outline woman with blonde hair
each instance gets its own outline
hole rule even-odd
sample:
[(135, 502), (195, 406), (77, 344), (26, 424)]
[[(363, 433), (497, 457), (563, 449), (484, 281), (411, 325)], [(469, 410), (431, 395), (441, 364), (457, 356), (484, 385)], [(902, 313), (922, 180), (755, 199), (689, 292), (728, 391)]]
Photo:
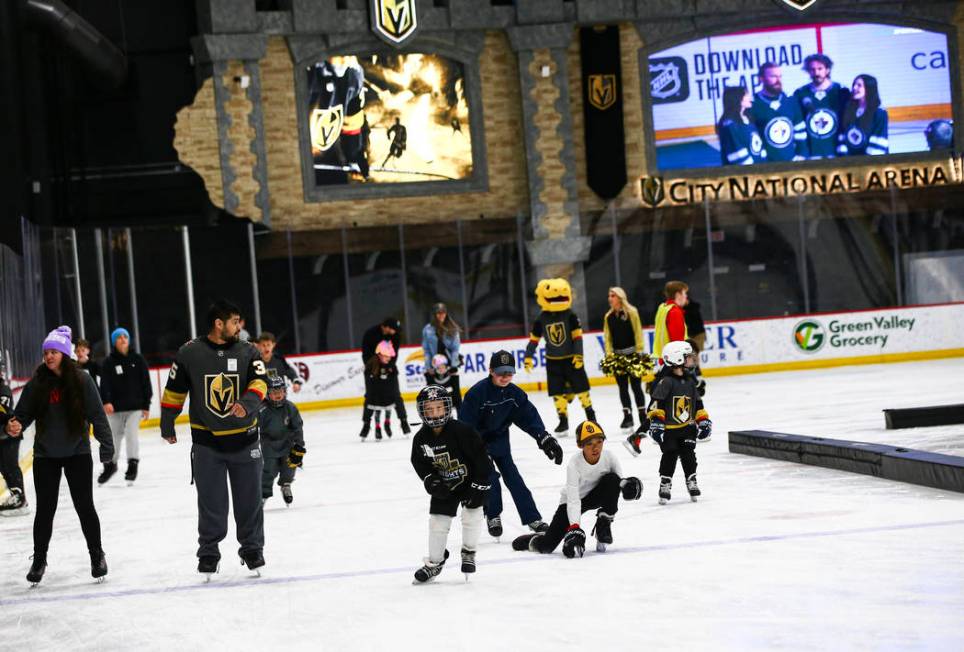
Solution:
[(603, 371), (607, 374), (615, 377), (623, 410), (623, 420), (619, 427), (624, 430), (632, 430), (634, 426), (629, 388), (631, 386), (639, 417), (640, 424), (638, 432), (645, 433), (648, 428), (645, 399), (641, 380), (651, 367), (649, 356), (644, 353), (644, 340), (638, 311), (629, 301), (625, 290), (620, 287), (610, 287), (608, 294), (609, 311), (604, 316), (604, 340), (606, 356), (601, 365)]

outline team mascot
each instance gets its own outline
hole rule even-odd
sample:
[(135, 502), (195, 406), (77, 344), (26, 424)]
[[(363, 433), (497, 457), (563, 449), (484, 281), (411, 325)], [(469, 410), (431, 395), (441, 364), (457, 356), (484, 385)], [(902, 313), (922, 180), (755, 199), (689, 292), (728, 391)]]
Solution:
[(589, 381), (584, 366), (582, 331), (579, 319), (572, 311), (572, 291), (568, 282), (563, 278), (542, 279), (538, 284), (535, 292), (538, 304), (543, 310), (533, 324), (524, 359), (525, 371), (531, 371), (534, 365), (533, 356), (540, 340), (544, 335), (546, 342), (546, 367), (548, 395), (553, 398), (560, 421), (554, 432), (559, 436), (566, 436), (568, 432), (568, 405), (577, 395), (585, 411), (586, 419), (595, 423), (596, 417), (591, 404)]

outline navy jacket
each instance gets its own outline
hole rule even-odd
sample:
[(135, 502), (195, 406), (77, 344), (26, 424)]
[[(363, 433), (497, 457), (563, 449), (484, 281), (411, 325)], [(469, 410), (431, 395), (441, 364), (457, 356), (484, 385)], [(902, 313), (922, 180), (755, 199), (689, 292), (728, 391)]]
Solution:
[(465, 395), (461, 407), (458, 411), (458, 419), (472, 426), (483, 437), (490, 454), (496, 455), (500, 454), (496, 449), (503, 439), (507, 440), (510, 425), (515, 425), (537, 440), (546, 430), (544, 424), (537, 410), (523, 390), (511, 383), (504, 388), (497, 387), (488, 376), (474, 385)]

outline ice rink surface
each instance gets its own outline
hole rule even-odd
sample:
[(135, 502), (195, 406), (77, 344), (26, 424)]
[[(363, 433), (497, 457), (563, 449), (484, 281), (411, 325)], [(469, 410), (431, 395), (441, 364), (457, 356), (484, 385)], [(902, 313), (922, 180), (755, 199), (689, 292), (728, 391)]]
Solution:
[[(641, 501), (622, 504), (613, 526), (615, 542), (606, 553), (587, 552), (583, 559), (511, 551), (510, 540), (524, 531), (506, 491), (505, 534), (499, 544), (483, 533), (476, 574), (467, 585), (457, 566), (460, 530), (456, 519), (448, 544), (454, 558), (434, 583), (418, 587), (410, 582), (427, 548), (428, 498), (409, 463), (410, 439), (401, 436), (379, 443), (357, 441), (361, 408), (306, 413), (307, 456), (294, 487), (294, 504), (286, 509), (277, 493), (266, 505), (266, 567), (262, 578), (251, 578), (237, 559), (233, 525), (222, 547), (222, 569), (209, 585), (195, 572), (196, 506), (190, 479), (188, 429), (180, 425), (178, 445), (163, 444), (155, 430), (143, 433), (140, 479), (129, 488), (119, 476), (95, 492), (110, 572), (105, 584), (93, 584), (84, 542), (64, 484), (46, 574), (41, 586), (30, 590), (24, 578), (29, 565), (32, 516), (1, 519), (0, 644), (4, 650), (480, 650), (747, 650), (964, 650), (964, 495), (870, 477), (728, 453), (727, 430), (762, 429), (895, 444), (964, 456), (964, 426), (886, 431), (881, 409), (963, 402), (964, 358), (951, 360), (710, 378), (705, 402), (716, 427), (713, 439), (697, 448), (702, 500), (690, 503), (678, 468), (671, 504), (656, 504), (658, 448), (645, 442), (643, 455), (633, 459), (621, 445), (619, 403), (614, 385), (592, 389), (597, 412), (627, 475), (639, 475), (645, 486)], [(513, 429), (515, 458), (547, 521), (556, 507), (565, 468), (552, 465), (529, 437)], [(550, 429), (556, 424), (549, 398), (538, 392), (533, 397)], [(561, 441), (568, 455), (577, 453), (571, 436)], [(588, 534), (595, 518), (587, 514), (582, 525)], [(579, 422), (583, 411), (575, 406), (570, 421)], [(32, 475), (27, 478), (29, 500), (33, 501)]]

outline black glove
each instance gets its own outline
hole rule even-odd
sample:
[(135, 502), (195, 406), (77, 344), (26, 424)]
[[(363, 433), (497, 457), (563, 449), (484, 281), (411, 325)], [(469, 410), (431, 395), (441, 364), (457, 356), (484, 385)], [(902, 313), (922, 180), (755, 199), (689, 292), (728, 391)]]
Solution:
[(620, 484), (623, 500), (638, 500), (641, 496), (643, 490), (643, 486), (640, 480), (635, 477), (628, 477), (621, 480)]
[(556, 438), (545, 431), (537, 440), (538, 446), (546, 455), (549, 459), (554, 461), (558, 465), (562, 465), (563, 455), (563, 451)]
[(655, 418), (651, 420), (648, 433), (649, 437), (656, 443), (661, 445), (663, 442), (665, 431), (665, 424), (661, 421)]
[(577, 525), (572, 525), (563, 538), (563, 553), (567, 558), (582, 557), (584, 556), (586, 536), (584, 531)]
[(433, 473), (425, 478), (423, 482), (426, 490), (432, 497), (442, 499), (450, 497), (451, 491), (440, 476)]
[(712, 433), (712, 421), (707, 418), (696, 423), (697, 429), (696, 441), (702, 443), (710, 440)]
[(490, 486), (487, 484), (481, 484), (473, 481), (470, 486), (469, 492), (466, 498), (463, 502), (464, 507), (469, 508), (475, 508), (482, 507), (485, 503)]
[(292, 445), (289, 453), (288, 464), (289, 468), (301, 468), (303, 465), (303, 458), (306, 452), (305, 447), (297, 443)]

